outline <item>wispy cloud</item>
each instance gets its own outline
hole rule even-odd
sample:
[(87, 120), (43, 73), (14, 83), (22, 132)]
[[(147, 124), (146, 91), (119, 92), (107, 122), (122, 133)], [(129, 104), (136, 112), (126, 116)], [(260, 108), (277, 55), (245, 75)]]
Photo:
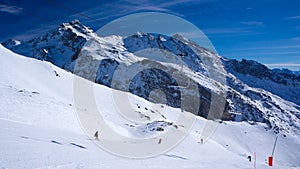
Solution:
[[(289, 39), (289, 40), (296, 41), (300, 41), (300, 36), (296, 37), (294, 37)], [(299, 28), (300, 30), (300, 27)]]
[(262, 27), (264, 26), (264, 22), (256, 21), (244, 21), (240, 22), (240, 23), (245, 26), (233, 27), (221, 27), (204, 29), (203, 32), (209, 35), (228, 35), (233, 36), (250, 35), (263, 34), (265, 33), (260, 31), (254, 30), (254, 27)]
[[(179, 5), (183, 5), (200, 4), (215, 1), (217, 0), (182, 0), (164, 1), (160, 0), (156, 1), (146, 0), (134, 0), (136, 1), (129, 0), (119, 0), (119, 1), (107, 3), (102, 4), (100, 10), (99, 7), (98, 7), (84, 11), (82, 13), (89, 16), (94, 18), (97, 20), (102, 21), (116, 17), (118, 17), (122, 16), (136, 12), (145, 11), (153, 11), (164, 12), (176, 15), (182, 17), (183, 15), (171, 9), (173, 7), (171, 6)], [(95, 22), (91, 20), (86, 18), (84, 19), (88, 22)]]
[(297, 63), (275, 63), (273, 64), (265, 64), (268, 66), (276, 67), (274, 66), (283, 67), (285, 66), (290, 67), (300, 67), (300, 62), (299, 64)]
[(0, 11), (3, 12), (14, 14), (18, 14), (22, 12), (23, 8), (22, 8), (15, 6), (10, 6), (2, 4), (0, 4)]
[[(262, 52), (260, 51), (258, 52), (254, 50), (244, 49), (246, 50), (240, 50), (241, 52), (230, 53), (226, 53), (226, 55), (230, 56), (237, 55), (265, 55), (263, 56), (272, 55), (289, 55), (293, 54), (300, 55), (300, 52), (289, 51), (285, 51), (271, 52), (273, 51), (269, 52)], [(256, 52), (253, 52), (254, 51)]]
[(47, 25), (44, 25), (41, 27), (29, 30), (17, 35), (13, 36), (12, 39), (21, 40), (30, 40), (30, 39), (38, 37), (44, 34), (50, 30), (51, 29), (55, 28), (56, 26), (55, 24), (51, 23)]
[(243, 21), (239, 23), (241, 23), (241, 24), (249, 26), (256, 26), (263, 27), (264, 26), (264, 22), (256, 21)]
[(172, 1), (160, 3), (156, 4), (162, 7), (170, 7), (176, 5), (184, 4), (195, 3), (202, 3), (211, 2), (215, 0), (174, 0)]
[[(143, 11), (156, 11), (163, 12), (172, 13), (176, 15), (181, 15), (176, 13), (175, 13), (168, 9), (164, 7), (163, 6), (162, 4), (158, 6), (154, 5), (147, 1), (142, 0), (132, 1), (128, 1), (118, 1), (114, 3), (105, 3), (101, 5), (101, 9), (98, 7), (93, 8), (86, 11), (83, 11), (82, 14), (86, 15), (94, 19), (86, 18), (82, 18), (82, 21), (85, 23), (93, 22), (97, 21), (104, 24), (107, 20), (110, 20), (114, 18), (119, 17), (136, 12)], [(72, 16), (74, 17), (78, 17), (78, 13)]]
[(266, 66), (272, 69), (273, 68), (287, 68), (291, 70), (298, 71), (300, 70), (300, 63), (274, 63), (270, 64), (265, 64)]
[(248, 28), (240, 27), (242, 28), (236, 27), (232, 27), (234, 28), (214, 28), (204, 29), (203, 31), (207, 34), (229, 34), (240, 33), (244, 33), (251, 32)]
[[(192, 31), (190, 32), (175, 32), (178, 34), (189, 39), (193, 39), (195, 38), (200, 39), (205, 38), (206, 40), (207, 36), (202, 32), (197, 32), (199, 31), (195, 32), (197, 31)], [(173, 34), (175, 34), (174, 32)]]
[(300, 48), (300, 45), (284, 45), (278, 46), (279, 45), (275, 46), (263, 46), (257, 47), (241, 48), (231, 50), (233, 51), (246, 51), (253, 50), (268, 49), (285, 49)]
[(218, 27), (220, 28), (213, 28), (203, 29), (202, 31), (208, 36), (213, 37), (211, 36), (220, 37), (234, 37), (241, 36), (258, 35), (265, 34), (265, 32), (260, 31), (256, 31), (251, 28), (247, 27), (238, 27), (226, 28), (222, 28)]
[(300, 16), (290, 16), (292, 17), (287, 17), (283, 19), (289, 20), (300, 19)]

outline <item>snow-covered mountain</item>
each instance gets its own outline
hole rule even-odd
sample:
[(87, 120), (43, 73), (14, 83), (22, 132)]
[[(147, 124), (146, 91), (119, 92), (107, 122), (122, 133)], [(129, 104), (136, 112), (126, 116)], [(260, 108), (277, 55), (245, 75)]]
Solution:
[[(209, 50), (201, 47), (195, 43), (179, 35), (175, 35), (171, 37), (160, 35), (144, 33), (137, 33), (131, 36), (126, 37), (122, 37), (115, 35), (107, 37), (100, 37), (92, 30), (76, 20), (71, 22), (60, 25), (57, 29), (51, 30), (46, 34), (42, 36), (28, 41), (9, 40), (1, 44), (7, 48), (22, 55), (48, 61), (66, 70), (73, 72), (77, 74), (81, 72), (93, 72), (93, 70), (89, 70), (89, 64), (100, 65), (97, 68), (95, 77), (85, 77), (85, 78), (100, 84), (120, 90), (127, 91), (149, 100), (150, 92), (154, 89), (160, 89), (164, 91), (167, 99), (166, 104), (176, 108), (180, 107), (181, 103), (180, 97), (180, 83), (186, 86), (192, 83), (196, 83), (200, 93), (194, 93), (190, 92), (190, 96), (199, 98), (200, 102), (200, 107), (197, 114), (203, 117), (214, 119), (219, 118), (226, 120), (256, 122), (264, 122), (276, 132), (283, 130), (285, 132), (297, 132), (300, 128), (300, 81), (298, 76), (270, 70), (265, 66), (254, 61), (249, 61), (245, 60), (239, 61), (224, 58)], [(161, 49), (181, 57), (185, 65), (183, 65), (178, 62), (171, 63), (168, 58), (156, 58), (144, 56), (138, 56), (138, 52), (151, 49)], [(145, 68), (150, 67), (154, 64), (162, 69), (145, 69), (139, 73), (125, 85), (123, 77), (118, 78), (114, 78), (115, 72), (118, 69), (123, 72), (127, 72), (128, 76), (132, 73), (127, 67), (136, 64)], [(212, 105), (212, 96), (216, 95), (222, 104), (224, 101), (224, 110), (222, 107), (222, 116), (207, 116)], [(169, 75), (165, 72), (179, 72), (182, 77), (182, 82), (176, 81)], [(184, 110), (192, 112), (189, 108), (194, 106), (185, 106)], [(84, 57), (84, 62), (79, 61)], [(219, 75), (224, 78), (218, 78)]]
[[(208, 59), (221, 58), (226, 65), (229, 60), (221, 57), (203, 48), (195, 46), (197, 50), (190, 51), (186, 44), (193, 46), (192, 42), (177, 35), (171, 38), (148, 34), (136, 34), (128, 39), (117, 36), (105, 37), (99, 37), (88, 28), (76, 21), (62, 25), (56, 30), (52, 30), (47, 34), (52, 36), (42, 36), (48, 40), (48, 43), (39, 38), (26, 42), (11, 40), (5, 43), (6, 47), (0, 46), (0, 151), (0, 168), (42, 168), (65, 169), (74, 168), (93, 169), (128, 168), (132, 169), (155, 168), (165, 168), (169, 169), (178, 168), (204, 169), (213, 168), (218, 169), (229, 168), (233, 169), (252, 168), (256, 163), (256, 168), (269, 168), (266, 159), (271, 155), (274, 142), (277, 136), (277, 143), (273, 157), (275, 169), (300, 169), (299, 153), (300, 143), (299, 134), (297, 128), (299, 124), (299, 106), (259, 87), (251, 87), (236, 76), (234, 71), (223, 72), (221, 65), (217, 64), (213, 68), (224, 73), (228, 83), (224, 84), (209, 77), (210, 67), (206, 65)], [(202, 98), (209, 98), (213, 93), (220, 94), (222, 90), (227, 91), (227, 109), (230, 119), (243, 122), (225, 121), (213, 121), (194, 115), (195, 122), (186, 138), (171, 150), (154, 157), (145, 159), (136, 159), (124, 158), (113, 155), (99, 148), (83, 131), (76, 116), (76, 106), (73, 102), (74, 96), (73, 88), (75, 75), (68, 71), (74, 71), (74, 61), (83, 56), (89, 56), (94, 59), (93, 63), (100, 59), (102, 64), (97, 74), (98, 83), (111, 85), (111, 74), (115, 66), (122, 64), (130, 65), (138, 62), (149, 63), (149, 58), (137, 57), (131, 44), (136, 42), (146, 44), (145, 37), (152, 39), (168, 47), (179, 39), (178, 50), (172, 49), (172, 52), (176, 52), (187, 57), (185, 61), (192, 71), (183, 67), (183, 72), (199, 85)], [(114, 90), (103, 85), (94, 84), (95, 99), (101, 106), (101, 115), (114, 130), (123, 135), (141, 139), (149, 137), (155, 139), (167, 130), (175, 133), (182, 130), (186, 130), (184, 126), (177, 124), (176, 115), (182, 113), (180, 109), (166, 106), (162, 113), (150, 107), (154, 104), (142, 98), (126, 92), (128, 97), (132, 102), (133, 113), (137, 113), (142, 118), (152, 115), (158, 115), (156, 119), (151, 119), (149, 123), (143, 124), (137, 124), (122, 118), (115, 108), (114, 101), (111, 95)], [(163, 72), (151, 70), (144, 73), (146, 79), (157, 82), (143, 88), (147, 93), (147, 88), (165, 80), (161, 78)], [(181, 65), (170, 64), (170, 60), (164, 60), (153, 62), (171, 70), (181, 70)], [(62, 42), (69, 26), (75, 40)], [(204, 133), (206, 127), (219, 125), (208, 138)], [(271, 125), (276, 130), (284, 129), (283, 134), (276, 134), (271, 130), (267, 130)], [(195, 51), (203, 53), (198, 61), (192, 60)], [(14, 53), (5, 48), (28, 53), (24, 56)], [(88, 46), (80, 43), (90, 39), (94, 39)], [(264, 123), (258, 122), (253, 126), (255, 119)], [(89, 33), (79, 33), (89, 29)], [(253, 161), (247, 160), (250, 155)], [(44, 52), (48, 55), (43, 55), (39, 52)], [(188, 51), (185, 55), (180, 52)], [(154, 72), (154, 76), (147, 76)], [(81, 78), (82, 82), (89, 82)], [(204, 138), (203, 145), (200, 138)], [(142, 75), (135, 78), (144, 78)], [(51, 42), (51, 46), (46, 45)]]
[[(136, 169), (150, 169), (154, 168), (169, 169), (179, 168), (202, 169), (214, 168), (218, 169), (229, 168), (233, 169), (252, 168), (256, 163), (256, 168), (269, 168), (266, 161), (271, 154), (276, 134), (270, 130), (265, 130), (267, 125), (261, 122), (255, 125), (245, 122), (216, 122), (195, 116), (196, 121), (185, 139), (171, 150), (153, 158), (139, 159), (122, 158), (111, 154), (101, 149), (89, 138), (85, 135), (76, 117), (75, 108), (73, 101), (73, 83), (74, 75), (50, 63), (22, 56), (12, 52), (0, 45), (0, 129), (0, 168), (36, 168), (67, 169), (71, 168), (94, 169), (109, 169), (113, 168)], [(170, 127), (172, 133), (184, 128), (185, 126), (173, 127), (177, 124), (173, 114), (181, 113), (181, 110), (166, 106), (159, 119), (153, 120), (149, 123), (144, 125), (139, 125), (125, 121), (114, 108), (114, 102), (111, 98), (112, 89), (101, 85), (94, 85), (94, 91), (98, 94), (96, 99), (102, 106), (101, 116), (106, 118), (107, 123), (118, 132), (129, 137), (137, 137), (141, 139), (148, 137), (154, 137), (161, 134)], [(300, 155), (298, 149), (300, 148), (299, 135), (289, 133), (277, 135), (278, 139), (274, 155), (274, 169), (300, 169)], [(151, 103), (139, 97), (128, 93), (128, 97), (134, 102), (136, 112), (152, 114)], [(208, 125), (219, 125), (211, 136), (207, 138), (203, 134), (204, 129)], [(248, 161), (248, 156), (252, 156), (252, 162)], [(200, 138), (205, 138), (202, 145)]]

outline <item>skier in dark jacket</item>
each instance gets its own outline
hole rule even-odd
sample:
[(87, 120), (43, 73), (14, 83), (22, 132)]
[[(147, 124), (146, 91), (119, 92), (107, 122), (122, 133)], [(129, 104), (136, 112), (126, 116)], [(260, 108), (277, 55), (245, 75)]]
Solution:
[(98, 142), (99, 140), (99, 132), (97, 130), (94, 135), (95, 138)]

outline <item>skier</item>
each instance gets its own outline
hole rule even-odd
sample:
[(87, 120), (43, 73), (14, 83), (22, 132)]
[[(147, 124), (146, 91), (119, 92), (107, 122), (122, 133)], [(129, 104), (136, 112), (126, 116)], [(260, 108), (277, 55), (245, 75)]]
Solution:
[(94, 135), (95, 138), (98, 142), (99, 140), (99, 134), (97, 130)]
[(249, 162), (251, 162), (251, 156), (250, 155), (246, 158), (248, 158)]
[(160, 137), (158, 144), (161, 144), (162, 140)]

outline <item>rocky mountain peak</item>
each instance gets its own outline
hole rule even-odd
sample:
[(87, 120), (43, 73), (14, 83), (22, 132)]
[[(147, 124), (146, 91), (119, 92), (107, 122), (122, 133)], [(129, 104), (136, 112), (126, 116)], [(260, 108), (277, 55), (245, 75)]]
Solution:
[(82, 24), (79, 20), (76, 19), (68, 23), (64, 23), (59, 26), (58, 29), (59, 32), (62, 33), (65, 31), (72, 32), (79, 36), (85, 37), (87, 38), (92, 35), (94, 31), (90, 28)]
[(1, 44), (6, 47), (14, 51), (18, 51), (18, 53), (27, 56), (43, 60), (49, 61), (61, 67), (65, 67), (69, 64), (76, 58), (84, 44), (90, 39), (97, 36), (92, 29), (84, 25), (78, 20), (73, 20), (73, 21), (66, 23), (61, 24), (61, 25), (54, 29), (50, 30), (45, 34), (39, 37), (32, 39), (28, 41), (23, 41), (9, 40)]
[(266, 66), (255, 61), (251, 60), (242, 59), (241, 61), (235, 60), (231, 60), (229, 61), (230, 67), (233, 70), (239, 73), (246, 74), (254, 76), (261, 78), (269, 77), (272, 73), (272, 71), (266, 67)]

